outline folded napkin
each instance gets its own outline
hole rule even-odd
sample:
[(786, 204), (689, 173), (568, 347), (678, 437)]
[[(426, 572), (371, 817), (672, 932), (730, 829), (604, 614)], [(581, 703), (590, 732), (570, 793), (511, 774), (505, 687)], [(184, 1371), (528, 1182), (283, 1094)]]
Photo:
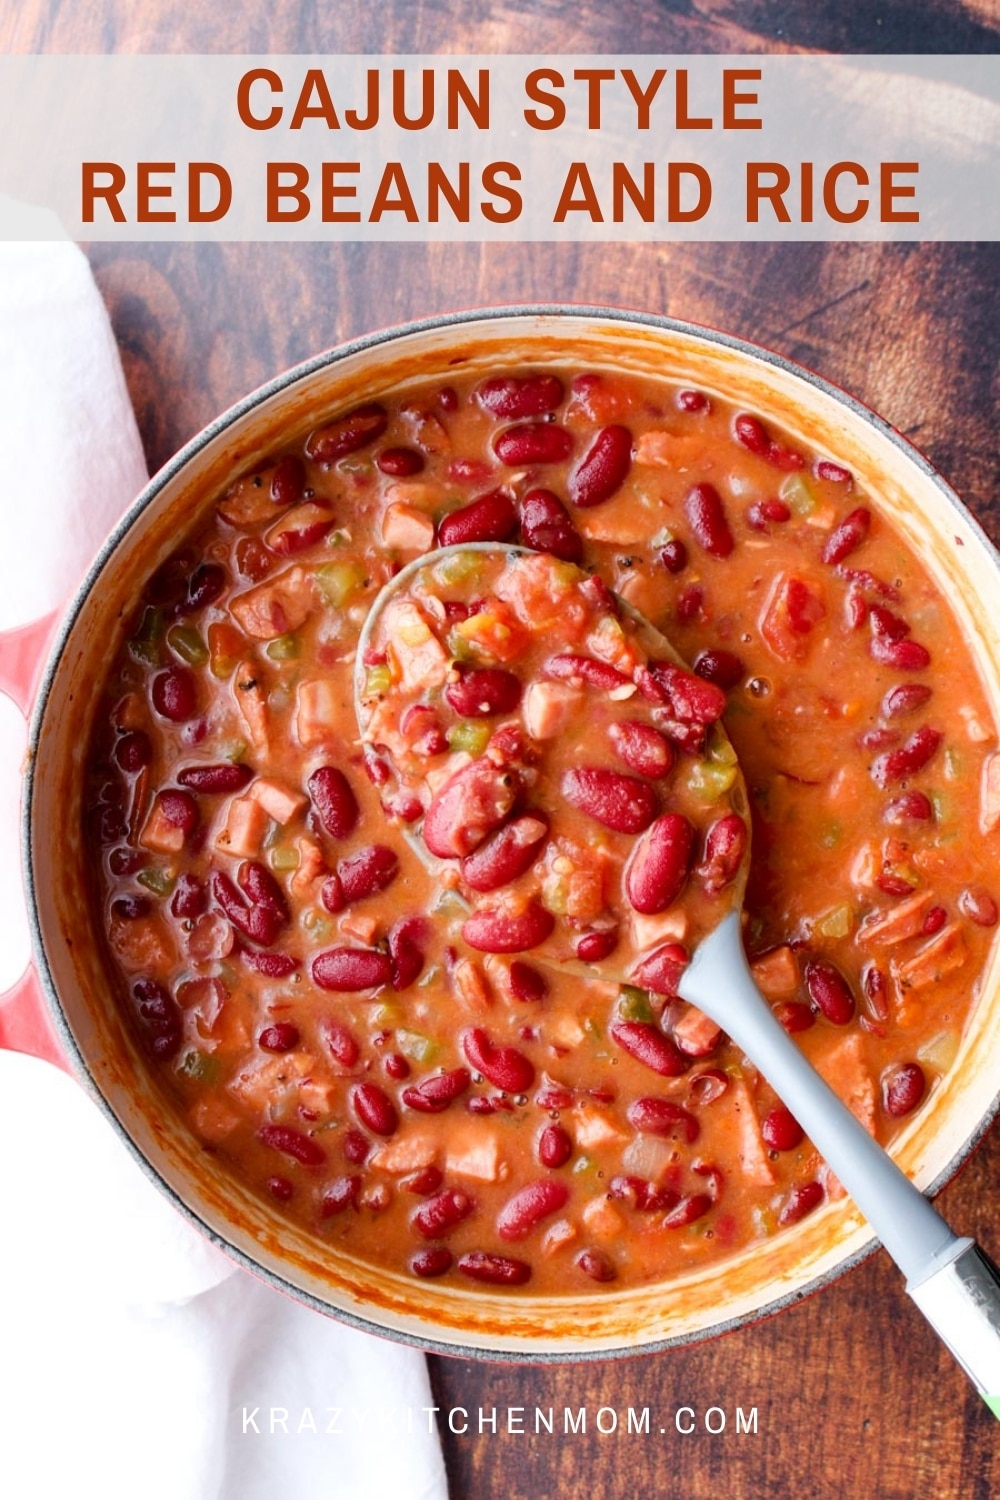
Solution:
[[(74, 1493), (84, 1475), (110, 1500), (218, 1500), (382, 1500), (445, 1500), (447, 1490), (425, 1362), (421, 1354), (354, 1331), (304, 1307), (238, 1269), (186, 1222), (156, 1190), (94, 1104), (68, 1076), (35, 1059), (0, 1053), (0, 1164), (6, 1227), (0, 1238), (0, 1443), (3, 1469), (22, 1500)], [(83, 254), (69, 243), (4, 243), (0, 245), (0, 444), (6, 477), (5, 546), (0, 551), (0, 630), (27, 623), (66, 601), (104, 537), (146, 480), (142, 451), (110, 325)], [(0, 698), (0, 992), (18, 978), (28, 953), (17, 852), (18, 772), (25, 726), (8, 701)]]

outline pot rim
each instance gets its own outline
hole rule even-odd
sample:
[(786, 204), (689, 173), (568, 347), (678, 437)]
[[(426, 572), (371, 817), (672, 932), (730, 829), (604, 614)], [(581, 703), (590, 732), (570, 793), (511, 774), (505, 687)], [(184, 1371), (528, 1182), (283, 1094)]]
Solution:
[[(318, 1311), (358, 1330), (439, 1355), (514, 1364), (558, 1364), (601, 1361), (651, 1355), (729, 1332), (779, 1311), (824, 1288), (869, 1257), (880, 1245), (873, 1233), (836, 1264), (750, 1310), (704, 1328), (640, 1344), (553, 1352), (481, 1347), (392, 1327), (325, 1300), (257, 1261), (225, 1237), (188, 1204), (138, 1146), (104, 1094), (68, 1023), (44, 945), (32, 848), (36, 758), (45, 728), (46, 710), (62, 665), (65, 648), (100, 576), (138, 520), (170, 484), (207, 447), (255, 409), (314, 374), (373, 349), (443, 329), (472, 327), (506, 320), (575, 319), (617, 323), (685, 337), (731, 350), (812, 387), (875, 431), (915, 465), (974, 534), (1000, 573), (1000, 552), (948, 482), (913, 443), (870, 407), (820, 374), (770, 349), (714, 327), (640, 310), (571, 303), (520, 303), (454, 311), (398, 324), (350, 339), (288, 368), (241, 398), (194, 435), (151, 477), (105, 540), (58, 622), (38, 684), (28, 728), (21, 820), (22, 872), (36, 971), (60, 1042), (76, 1074), (141, 1169), (189, 1223), (242, 1269)], [(992, 1125), (1000, 1107), (1000, 1089), (976, 1127), (924, 1191), (933, 1197), (962, 1167)]]

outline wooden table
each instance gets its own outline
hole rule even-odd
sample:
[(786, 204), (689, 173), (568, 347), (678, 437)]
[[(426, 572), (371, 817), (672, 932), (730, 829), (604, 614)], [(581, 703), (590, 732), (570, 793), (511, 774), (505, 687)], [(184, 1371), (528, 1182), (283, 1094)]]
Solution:
[[(615, 303), (724, 327), (800, 361), (853, 391), (913, 438), (958, 489), (995, 540), (1000, 542), (1000, 464), (996, 438), (997, 348), (1000, 341), (1000, 246), (984, 244), (578, 245), (94, 245), (89, 256), (111, 312), (152, 469), (213, 416), (264, 379), (317, 350), (374, 327), (464, 306), (558, 300)], [(454, 1500), (536, 1500), (546, 1495), (719, 1497), (881, 1497), (986, 1497), (1000, 1492), (1000, 1460), (995, 1423), (903, 1295), (899, 1276), (881, 1252), (822, 1293), (760, 1325), (668, 1355), (555, 1367), (502, 1366), (438, 1358), (430, 1362), (440, 1408), (470, 1410), (469, 1435), (443, 1434)], [(649, 52), (789, 50), (995, 52), (1000, 34), (991, 0), (938, 0), (917, 10), (900, 0), (739, 4), (726, 0), (616, 0), (539, 0), (531, 7), (474, 0), (449, 8), (432, 0), (378, 6), (297, 7), (291, 0), (246, 0), (232, 18), (198, 0), (59, 5), (52, 0), (23, 0), (0, 19), (0, 43), (6, 51)], [(940, 1202), (949, 1221), (1000, 1257), (997, 1199), (1000, 1141), (994, 1131)], [(533, 1408), (588, 1408), (588, 1432), (563, 1436), (530, 1433)], [(649, 1436), (595, 1431), (598, 1408), (624, 1413), (650, 1406), (654, 1426)], [(525, 1434), (503, 1434), (508, 1407), (528, 1408)], [(495, 1408), (499, 1433), (476, 1434), (477, 1413)], [(736, 1408), (757, 1410), (757, 1432), (737, 1431)], [(679, 1407), (693, 1408), (694, 1432), (681, 1434), (673, 1420)], [(724, 1432), (705, 1431), (709, 1407), (726, 1413)]]

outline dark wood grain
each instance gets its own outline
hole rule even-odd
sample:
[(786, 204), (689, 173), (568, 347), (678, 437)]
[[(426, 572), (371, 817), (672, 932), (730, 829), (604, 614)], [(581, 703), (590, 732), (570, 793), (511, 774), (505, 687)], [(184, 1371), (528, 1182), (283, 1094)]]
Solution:
[[(914, 439), (957, 488), (995, 541), (1000, 541), (1000, 463), (996, 439), (1000, 250), (995, 245), (580, 245), (94, 245), (89, 255), (111, 313), (151, 467), (157, 467), (214, 415), (261, 381), (318, 350), (365, 330), (459, 307), (562, 299), (647, 309), (725, 328), (778, 350), (850, 389)], [(773, 1318), (715, 1341), (657, 1356), (554, 1367), (508, 1366), (439, 1358), (431, 1361), (435, 1397), (442, 1410), (469, 1410), (473, 1432), (443, 1436), (454, 1500), (539, 1500), (548, 1495), (685, 1496), (689, 1500), (785, 1499), (982, 1500), (1000, 1493), (996, 1425), (905, 1297), (898, 1274), (880, 1252), (823, 1292)], [(133, 5), (127, 0), (24, 0), (0, 18), (0, 43), (7, 51), (616, 51), (655, 52), (805, 49), (948, 52), (996, 51), (999, 24), (993, 0), (942, 0), (915, 8), (905, 0), (736, 4), (734, 0), (618, 0), (617, 5), (546, 0), (530, 5), (417, 3), (371, 6), (247, 2), (233, 21), (208, 3)], [(946, 1217), (1000, 1257), (1000, 1139), (993, 1133), (940, 1201)], [(535, 1408), (589, 1412), (586, 1434), (476, 1434), (477, 1413), (524, 1408), (527, 1429)], [(651, 1410), (649, 1435), (599, 1434), (593, 1424), (599, 1408)], [(673, 1425), (681, 1406), (695, 1408), (699, 1430), (685, 1437)], [(726, 1412), (726, 1431), (712, 1436), (700, 1425), (709, 1406)], [(736, 1431), (736, 1407), (757, 1410), (757, 1433)]]

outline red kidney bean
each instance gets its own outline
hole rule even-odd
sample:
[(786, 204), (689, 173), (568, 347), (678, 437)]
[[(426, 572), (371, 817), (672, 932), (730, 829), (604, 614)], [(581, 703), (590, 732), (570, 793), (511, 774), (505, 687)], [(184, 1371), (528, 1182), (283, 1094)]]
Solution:
[(779, 1213), (779, 1224), (784, 1227), (797, 1223), (820, 1205), (825, 1195), (823, 1187), (817, 1180), (792, 1187)]
[(486, 1115), (501, 1112), (512, 1112), (514, 1107), (512, 1101), (504, 1095), (475, 1095), (466, 1101), (466, 1109), (470, 1114), (479, 1115)]
[(434, 1246), (420, 1250), (412, 1256), (409, 1263), (410, 1269), (414, 1274), (425, 1279), (438, 1277), (446, 1273), (453, 1264), (453, 1253), (444, 1246)]
[(279, 1175), (273, 1175), (268, 1178), (265, 1185), (267, 1189), (278, 1201), (287, 1203), (293, 1198), (295, 1189), (293, 1183), (288, 1179)]
[(869, 611), (869, 621), (873, 635), (885, 641), (898, 641), (910, 635), (911, 627), (907, 621), (882, 605), (874, 604)]
[(647, 915), (658, 914), (673, 904), (687, 880), (694, 844), (695, 831), (689, 821), (680, 813), (667, 813), (656, 819), (636, 844), (625, 872), (625, 886), (628, 899), (635, 910)]
[(307, 478), (304, 464), (297, 455), (285, 455), (278, 462), (272, 472), (270, 483), (270, 498), (275, 504), (291, 505), (302, 500), (306, 487)]
[(808, 1029), (815, 1024), (815, 1016), (810, 1007), (799, 1002), (787, 1001), (776, 1004), (773, 1009), (776, 1018), (786, 1031), (790, 1034), (795, 1034)]
[(259, 1140), (268, 1147), (286, 1154), (304, 1166), (310, 1167), (323, 1165), (326, 1160), (326, 1154), (323, 1148), (311, 1137), (296, 1128), (281, 1124), (269, 1123), (261, 1126), (257, 1133)]
[(139, 1014), (147, 1029), (147, 1043), (153, 1056), (159, 1060), (167, 1060), (175, 1055), (179, 1049), (183, 1036), (183, 1022), (179, 1006), (164, 986), (153, 980), (143, 979), (133, 985), (132, 992)]
[(225, 570), (218, 564), (209, 562), (201, 564), (190, 576), (187, 586), (187, 597), (181, 613), (192, 613), (207, 606), (218, 598), (226, 588), (227, 578)]
[(118, 920), (133, 921), (148, 915), (152, 908), (152, 903), (149, 897), (135, 893), (128, 893), (113, 900), (111, 904), (111, 912), (113, 917)]
[(416, 1084), (408, 1086), (403, 1092), (402, 1100), (407, 1107), (422, 1113), (439, 1113), (466, 1092), (471, 1082), (471, 1074), (467, 1068), (461, 1067), (426, 1077)]
[(490, 717), (513, 712), (521, 701), (522, 683), (514, 673), (500, 667), (471, 667), (459, 664), (455, 668), (458, 674), (457, 679), (448, 681), (444, 690), (444, 698), (457, 714), (464, 718)]
[(690, 1064), (690, 1059), (684, 1055), (672, 1040), (651, 1023), (639, 1021), (619, 1021), (612, 1022), (610, 1030), (612, 1038), (626, 1052), (648, 1068), (664, 1077), (677, 1077), (686, 1072)]
[(913, 821), (928, 821), (934, 819), (934, 807), (929, 797), (923, 792), (913, 789), (905, 792), (890, 802), (886, 807), (883, 815), (886, 821), (893, 824), (903, 824)]
[(338, 874), (334, 873), (325, 879), (320, 890), (320, 900), (325, 909), (334, 915), (343, 911), (347, 903)]
[(726, 695), (720, 687), (672, 663), (650, 660), (645, 669), (637, 673), (637, 682), (641, 693), (650, 703), (666, 706), (681, 725), (707, 726), (722, 717), (726, 707)]
[(474, 1251), (462, 1255), (457, 1263), (457, 1269), (465, 1276), (480, 1283), (511, 1286), (525, 1284), (531, 1277), (531, 1265), (518, 1259), (484, 1251)]
[(123, 734), (116, 743), (113, 750), (113, 758), (120, 769), (128, 774), (135, 773), (149, 765), (152, 759), (152, 744), (149, 737), (144, 731), (136, 730)]
[(526, 493), (520, 503), (521, 541), (527, 546), (535, 550), (549, 553), (564, 561), (579, 563), (583, 555), (583, 543), (561, 501), (549, 490), (536, 488)]
[(362, 1188), (362, 1177), (357, 1174), (347, 1174), (336, 1179), (324, 1189), (320, 1200), (319, 1211), (322, 1218), (334, 1217), (349, 1208), (356, 1209)]
[(881, 712), (884, 717), (893, 718), (908, 714), (926, 705), (932, 695), (932, 690), (928, 685), (913, 682), (896, 685), (886, 693), (881, 703)]
[(421, 472), (425, 466), (425, 458), (420, 452), (410, 447), (402, 446), (384, 449), (376, 458), (376, 465), (381, 472), (391, 477), (402, 478), (410, 477)]
[(659, 552), (659, 560), (670, 574), (676, 575), (683, 571), (688, 562), (688, 551), (684, 542), (679, 538), (671, 538)]
[(474, 1199), (460, 1189), (444, 1188), (419, 1206), (412, 1215), (411, 1224), (426, 1239), (442, 1238), (472, 1213), (475, 1207)]
[(317, 955), (312, 964), (311, 971), (314, 983), (323, 990), (352, 993), (384, 987), (391, 982), (391, 963), (389, 955), (381, 950), (360, 948), (334, 948)]
[(397, 877), (399, 870), (399, 860), (395, 852), (387, 846), (370, 845), (338, 863), (337, 875), (343, 900), (350, 903), (364, 899), (387, 889)]
[(519, 779), (510, 768), (494, 765), (489, 759), (481, 758), (468, 764), (452, 775), (434, 794), (423, 819), (423, 839), (429, 851), (440, 858), (463, 857), (473, 852), (486, 837), (505, 822), (511, 811), (520, 788)]
[(734, 417), (733, 428), (735, 439), (749, 451), (760, 456), (768, 457), (772, 446), (770, 437), (761, 421), (750, 413), (739, 413)]
[(226, 763), (194, 765), (182, 768), (178, 773), (177, 780), (181, 786), (193, 791), (209, 794), (238, 792), (253, 779), (254, 771), (244, 764), (225, 762)]
[(855, 1001), (847, 981), (838, 969), (829, 960), (813, 958), (806, 961), (803, 972), (806, 988), (815, 1007), (834, 1025), (847, 1025), (855, 1014)]
[(401, 1179), (399, 1184), (402, 1189), (417, 1196), (427, 1196), (438, 1191), (441, 1187), (443, 1182), (443, 1174), (440, 1169), (433, 1164), (429, 1165)]
[(928, 909), (924, 917), (921, 927), (921, 932), (925, 935), (932, 935), (942, 929), (947, 921), (947, 909), (940, 905), (935, 905)]
[(476, 388), (474, 396), (478, 404), (493, 417), (507, 421), (543, 415), (558, 408), (564, 397), (563, 384), (557, 376), (550, 374), (533, 374), (524, 377), (498, 376), (487, 379)]
[(988, 928), (996, 926), (998, 919), (998, 910), (997, 903), (989, 892), (981, 886), (963, 888), (958, 897), (957, 905), (960, 912), (976, 925)]
[(258, 582), (263, 580), (271, 570), (274, 559), (264, 544), (258, 537), (244, 536), (237, 542), (234, 555), (238, 572), (244, 578), (251, 582)]
[(188, 792), (168, 788), (158, 794), (156, 804), (159, 812), (169, 824), (181, 830), (185, 838), (189, 837), (199, 824), (199, 815), (197, 805)]
[(603, 503), (616, 493), (624, 481), (631, 467), (632, 435), (628, 428), (620, 425), (612, 425), (603, 428), (597, 435), (587, 452), (569, 475), (567, 487), (570, 500), (579, 508), (588, 508)]
[(704, 1216), (714, 1205), (714, 1198), (709, 1194), (695, 1194), (682, 1198), (677, 1205), (666, 1214), (662, 1222), (663, 1228), (682, 1228)]
[(388, 413), (378, 402), (370, 402), (363, 405), (315, 430), (306, 441), (305, 450), (308, 457), (324, 467), (329, 467), (341, 458), (369, 445), (382, 435), (388, 424)]
[(257, 861), (246, 861), (238, 868), (237, 881), (240, 887), (254, 905), (262, 907), (273, 913), (283, 925), (290, 920), (290, 913), (282, 890), (276, 879), (264, 865)]
[(703, 391), (692, 389), (685, 389), (677, 392), (676, 398), (676, 404), (680, 410), (690, 413), (708, 413), (711, 409), (711, 400)]
[(519, 467), (537, 464), (559, 463), (569, 457), (573, 446), (572, 437), (566, 429), (557, 424), (541, 421), (523, 423), (503, 430), (494, 437), (492, 444), (493, 450), (499, 460), (508, 467)]
[(877, 726), (866, 731), (859, 736), (857, 741), (859, 748), (866, 751), (881, 750), (897, 745), (900, 741), (901, 737), (900, 731), (886, 726)]
[(745, 517), (752, 529), (764, 531), (772, 524), (783, 524), (791, 518), (791, 511), (788, 505), (776, 498), (769, 498), (749, 505)]
[(624, 833), (636, 834), (649, 827), (657, 813), (657, 794), (647, 782), (605, 768), (575, 767), (564, 772), (560, 783), (562, 794), (572, 806), (610, 829)]
[(524, 1054), (514, 1047), (495, 1044), (484, 1028), (472, 1028), (463, 1033), (462, 1040), (463, 1051), (471, 1067), (496, 1087), (504, 1092), (516, 1095), (524, 1093), (530, 1088), (535, 1076), (534, 1066)]
[(476, 499), (466, 506), (451, 512), (440, 520), (437, 531), (437, 542), (440, 547), (490, 541), (503, 542), (513, 535), (518, 525), (517, 510), (511, 497), (502, 490), (496, 489)]
[(799, 1146), (804, 1138), (804, 1132), (792, 1115), (784, 1106), (776, 1106), (767, 1113), (761, 1123), (761, 1134), (768, 1147), (779, 1152), (792, 1150)]
[(608, 729), (608, 736), (618, 756), (633, 772), (648, 779), (656, 779), (667, 775), (673, 766), (675, 757), (673, 748), (665, 736), (653, 726), (639, 720), (619, 720), (611, 723)]
[(263, 1050), (278, 1054), (290, 1051), (298, 1046), (301, 1038), (299, 1028), (290, 1022), (275, 1022), (263, 1029), (258, 1036), (258, 1044)]
[(550, 936), (555, 924), (553, 915), (533, 900), (520, 912), (513, 912), (500, 908), (484, 908), (474, 912), (463, 924), (462, 933), (465, 942), (478, 951), (490, 953), (519, 953), (538, 946)]
[(737, 685), (745, 674), (745, 667), (741, 658), (734, 653), (723, 648), (710, 648), (699, 653), (692, 664), (695, 674), (727, 692)]
[(402, 1081), (409, 1077), (411, 1072), (410, 1064), (403, 1054), (397, 1052), (386, 1055), (383, 1060), (383, 1068), (387, 1076), (394, 1081)]
[(597, 963), (610, 955), (618, 945), (619, 935), (617, 926), (587, 932), (577, 939), (575, 946), (576, 957), (582, 962)]
[(187, 722), (194, 718), (198, 710), (198, 696), (195, 675), (186, 667), (174, 664), (156, 674), (152, 680), (151, 695), (153, 706), (157, 713), (171, 722), (180, 723)]
[(272, 979), (288, 977), (299, 968), (299, 960), (286, 953), (265, 952), (243, 949), (240, 954), (242, 962), (250, 969)]
[(335, 1061), (342, 1067), (349, 1070), (354, 1068), (360, 1057), (360, 1047), (354, 1035), (344, 1025), (325, 1018), (320, 1023), (320, 1033)]
[(914, 1061), (893, 1066), (882, 1077), (882, 1100), (885, 1111), (893, 1117), (900, 1118), (912, 1112), (920, 1104), (926, 1089), (926, 1078), (920, 1065)]
[(314, 546), (330, 531), (334, 523), (334, 518), (326, 502), (313, 501), (291, 510), (268, 531), (266, 538), (266, 544), (272, 552), (282, 555), (290, 555)]
[(534, 1101), (538, 1108), (548, 1111), (557, 1111), (570, 1108), (573, 1103), (574, 1096), (571, 1090), (555, 1087), (548, 1087), (539, 1091)]
[(405, 917), (394, 923), (388, 934), (388, 943), (392, 988), (397, 992), (403, 991), (416, 981), (424, 967), (424, 954), (421, 945), (425, 924), (421, 918)]
[(611, 691), (629, 685), (630, 679), (622, 672), (610, 664), (588, 656), (570, 653), (562, 653), (548, 659), (544, 664), (542, 670), (545, 676), (557, 680), (578, 680), (603, 691)]
[(503, 1240), (514, 1241), (524, 1238), (547, 1217), (563, 1208), (569, 1197), (569, 1188), (563, 1180), (549, 1177), (528, 1183), (513, 1194), (501, 1208), (496, 1219), (496, 1231)]
[(657, 1097), (645, 1097), (634, 1100), (626, 1111), (628, 1122), (638, 1131), (660, 1137), (684, 1141), (689, 1144), (695, 1143), (700, 1133), (699, 1121), (689, 1111), (672, 1101)]
[(515, 880), (536, 861), (548, 837), (548, 820), (530, 813), (513, 820), (500, 829), (463, 860), (461, 866), (463, 881), (478, 893), (492, 891)]
[(830, 482), (851, 485), (853, 484), (853, 477), (850, 471), (838, 463), (830, 460), (817, 460), (815, 467), (815, 471), (817, 478)]
[(831, 533), (827, 539), (821, 555), (823, 563), (834, 566), (840, 563), (863, 543), (869, 532), (871, 521), (871, 513), (866, 507), (859, 507), (851, 511), (848, 515)]
[(680, 979), (689, 961), (687, 950), (679, 943), (668, 943), (660, 946), (641, 960), (632, 971), (632, 978), (635, 984), (658, 995), (670, 998), (675, 997)]
[(360, 1123), (377, 1135), (384, 1137), (390, 1136), (397, 1130), (399, 1117), (395, 1106), (385, 1092), (376, 1084), (365, 1080), (353, 1086), (350, 1096), (352, 1106)]
[(359, 1130), (351, 1126), (344, 1133), (341, 1143), (341, 1149), (346, 1160), (355, 1165), (363, 1165), (371, 1151), (371, 1141)]
[(729, 813), (714, 822), (710, 827), (706, 836), (704, 858), (695, 871), (708, 895), (715, 895), (733, 881), (740, 871), (748, 844), (748, 834), (746, 822), (737, 813)]
[[(371, 783), (376, 787), (386, 785), (390, 778), (391, 772), (388, 762), (369, 745), (364, 745), (362, 752), (362, 759), (365, 771)], [(385, 663), (366, 660), (366, 665), (376, 665)]]
[(873, 635), (869, 643), (870, 654), (876, 662), (899, 670), (918, 671), (925, 669), (931, 662), (930, 652), (921, 644), (910, 639), (903, 638), (895, 640)]
[(536, 1150), (540, 1164), (554, 1170), (566, 1164), (573, 1154), (573, 1142), (567, 1131), (561, 1125), (552, 1123), (543, 1128), (536, 1141)]
[(510, 964), (509, 975), (510, 990), (514, 998), (523, 1003), (540, 1003), (549, 992), (548, 982), (543, 974), (531, 965), (521, 960), (515, 960)]
[(900, 781), (918, 772), (931, 760), (938, 748), (943, 737), (941, 733), (925, 725), (913, 732), (902, 746), (885, 752), (872, 763), (870, 773), (876, 785), (882, 789), (894, 782)]
[(634, 1175), (616, 1175), (611, 1179), (608, 1189), (608, 1197), (614, 1200), (624, 1201), (634, 1208), (647, 1213), (673, 1210), (680, 1200), (680, 1195), (672, 1189), (654, 1184), (648, 1180)]
[(689, 1078), (688, 1091), (689, 1101), (700, 1108), (713, 1103), (727, 1091), (730, 1081), (728, 1075), (719, 1068), (707, 1068)]
[(287, 918), (282, 916), (279, 910), (270, 905), (247, 902), (227, 875), (217, 870), (211, 874), (211, 889), (213, 898), (234, 927), (245, 936), (265, 947), (270, 946), (276, 939)]
[(705, 552), (718, 559), (724, 559), (730, 555), (735, 545), (733, 536), (726, 517), (721, 497), (715, 487), (709, 483), (703, 482), (691, 487), (684, 499), (683, 510), (694, 537)]
[(208, 898), (204, 885), (195, 875), (185, 872), (179, 877), (171, 899), (170, 908), (172, 915), (180, 919), (193, 919), (203, 914), (207, 908)]
[(307, 789), (323, 827), (330, 836), (337, 839), (346, 838), (353, 830), (359, 818), (360, 810), (353, 790), (344, 772), (335, 766), (323, 765), (315, 770), (308, 779)]

